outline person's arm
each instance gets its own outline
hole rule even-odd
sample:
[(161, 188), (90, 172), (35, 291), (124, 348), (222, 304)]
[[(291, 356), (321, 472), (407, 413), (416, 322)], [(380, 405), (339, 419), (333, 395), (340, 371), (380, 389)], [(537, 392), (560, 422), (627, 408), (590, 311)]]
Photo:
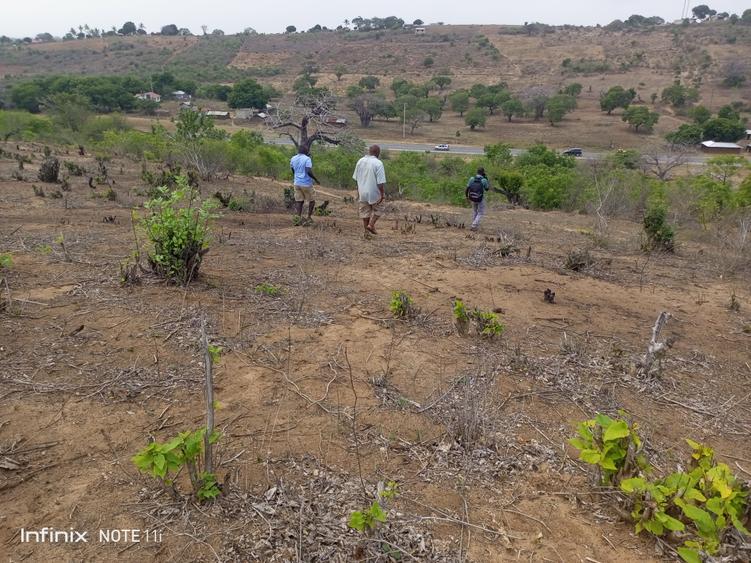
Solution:
[(378, 203), (381, 203), (385, 198), (385, 186), (386, 180), (385, 169), (382, 163), (378, 163), (380, 164), (376, 171), (376, 180), (377, 184), (380, 194), (380, 199)]
[(313, 173), (312, 168), (308, 167), (306, 167), (306, 171), (307, 175), (311, 178), (319, 185), (320, 185), (320, 181), (315, 177)]

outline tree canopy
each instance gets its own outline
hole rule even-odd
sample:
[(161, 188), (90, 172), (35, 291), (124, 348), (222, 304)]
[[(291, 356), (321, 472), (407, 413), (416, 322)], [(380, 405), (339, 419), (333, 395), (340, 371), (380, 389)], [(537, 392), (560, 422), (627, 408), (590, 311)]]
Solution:
[(268, 102), (269, 98), (268, 94), (256, 80), (252, 79), (246, 79), (235, 84), (228, 96), (227, 101), (230, 108), (264, 108)]

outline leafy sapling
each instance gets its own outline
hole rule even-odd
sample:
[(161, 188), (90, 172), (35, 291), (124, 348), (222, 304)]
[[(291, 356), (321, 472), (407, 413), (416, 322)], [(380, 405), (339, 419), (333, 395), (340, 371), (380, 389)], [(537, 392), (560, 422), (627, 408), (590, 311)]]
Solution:
[[(176, 480), (183, 468), (187, 469), (193, 492), (201, 500), (214, 498), (221, 492), (215, 475), (201, 470), (201, 456), (203, 449), (205, 428), (190, 432), (183, 432), (171, 440), (165, 443), (152, 442), (131, 459), (139, 470), (160, 480), (177, 495)], [(220, 436), (218, 432), (214, 432), (209, 438), (210, 443), (216, 443)]]
[(353, 511), (348, 522), (349, 527), (359, 532), (371, 535), (382, 524), (387, 523), (388, 514), (384, 509), (388, 502), (395, 498), (399, 494), (398, 487), (398, 483), (390, 480), (387, 484), (379, 483), (377, 497), (367, 509)]
[(496, 336), (499, 336), (504, 332), (505, 328), (503, 324), (501, 324), (496, 313), (482, 311), (476, 308), (472, 313), (472, 317), (475, 324), (476, 330), (479, 335), (486, 338), (492, 338)]
[(569, 443), (580, 451), (579, 459), (598, 468), (600, 485), (617, 485), (622, 479), (636, 475), (642, 470), (647, 470), (649, 465), (646, 459), (642, 454), (643, 444), (637, 432), (638, 424), (630, 424), (625, 420), (612, 418), (603, 414), (598, 414), (595, 418), (580, 423), (577, 429), (579, 437), (570, 439)]
[(461, 299), (457, 298), (452, 301), (452, 308), (455, 324), (458, 332), (461, 336), (465, 336), (468, 333), (470, 321), (470, 315), (464, 303)]
[(275, 297), (281, 294), (282, 289), (278, 286), (267, 282), (264, 282), (255, 286), (255, 292), (266, 295), (270, 297)]
[(412, 298), (407, 293), (400, 291), (394, 291), (392, 294), (389, 308), (395, 318), (402, 319), (414, 318), (418, 314), (419, 310), (414, 305)]

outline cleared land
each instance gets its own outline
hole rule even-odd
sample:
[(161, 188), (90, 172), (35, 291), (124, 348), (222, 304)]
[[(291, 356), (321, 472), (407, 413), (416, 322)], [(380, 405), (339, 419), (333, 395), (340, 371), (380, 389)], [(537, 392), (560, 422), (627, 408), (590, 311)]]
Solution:
[[(12, 559), (258, 561), (305, 560), (352, 561), (359, 537), (345, 526), (351, 511), (362, 507), (360, 475), (369, 489), (380, 480), (398, 480), (402, 494), (393, 502), (384, 537), (426, 561), (583, 560), (639, 562), (657, 560), (653, 544), (620, 520), (609, 497), (592, 490), (590, 470), (575, 460), (567, 443), (576, 422), (600, 411), (627, 410), (640, 424), (654, 462), (666, 470), (687, 457), (683, 437), (705, 441), (741, 476), (751, 469), (749, 380), (751, 294), (742, 279), (723, 276), (729, 257), (708, 241), (683, 241), (675, 255), (642, 255), (637, 224), (613, 221), (607, 248), (593, 245), (588, 216), (511, 209), (494, 200), (481, 234), (445, 225), (466, 222), (468, 210), (394, 201), (376, 239), (364, 239), (346, 192), (323, 188), (334, 212), (306, 228), (292, 226), (282, 202), (282, 184), (252, 177), (201, 185), (202, 192), (255, 193), (254, 212), (224, 212), (198, 282), (183, 290), (146, 276), (140, 286), (120, 286), (118, 265), (133, 249), (130, 207), (141, 202), (140, 166), (124, 160), (109, 163), (117, 201), (106, 201), (81, 178), (71, 177), (71, 190), (54, 199), (55, 186), (41, 184), (48, 197), (35, 196), (32, 189), (43, 147), (21, 144), (18, 149), (33, 159), (20, 180), (11, 178), (16, 162), (0, 160), (0, 240), (15, 262), (6, 277), (11, 307), (0, 314), (1, 380), (0, 455), (1, 551)], [(218, 472), (227, 494), (203, 508), (173, 498), (135, 470), (129, 458), (152, 437), (161, 440), (203, 423), (199, 318), (208, 315), (212, 342), (224, 350), (216, 375), (217, 425), (223, 432)], [(60, 529), (157, 528), (164, 530), (162, 544), (53, 546), (20, 544), (19, 527)], [(494, 342), (458, 337), (452, 325), (451, 297), (462, 297), (469, 305), (501, 311), (506, 333)], [(656, 315), (664, 310), (673, 314), (664, 335), (672, 342), (660, 379), (640, 380), (629, 366), (644, 353)], [(406, 290), (423, 312), (413, 321), (395, 321), (387, 309), (392, 290)], [(561, 267), (573, 249), (589, 249), (595, 262), (579, 274)], [(95, 170), (94, 159), (62, 153), (61, 158)], [(263, 295), (254, 288), (265, 282), (282, 288), (278, 296)], [(542, 301), (547, 287), (556, 291), (556, 305)], [(508, 243), (520, 251), (504, 256)], [(729, 309), (732, 294), (741, 310)]]

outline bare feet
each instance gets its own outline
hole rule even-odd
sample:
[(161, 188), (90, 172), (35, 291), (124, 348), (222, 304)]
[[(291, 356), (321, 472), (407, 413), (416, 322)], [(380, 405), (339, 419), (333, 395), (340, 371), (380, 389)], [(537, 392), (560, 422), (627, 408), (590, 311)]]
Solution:
[(368, 225), (364, 227), (366, 228), (365, 229), (372, 234), (376, 235), (378, 234), (374, 227)]

